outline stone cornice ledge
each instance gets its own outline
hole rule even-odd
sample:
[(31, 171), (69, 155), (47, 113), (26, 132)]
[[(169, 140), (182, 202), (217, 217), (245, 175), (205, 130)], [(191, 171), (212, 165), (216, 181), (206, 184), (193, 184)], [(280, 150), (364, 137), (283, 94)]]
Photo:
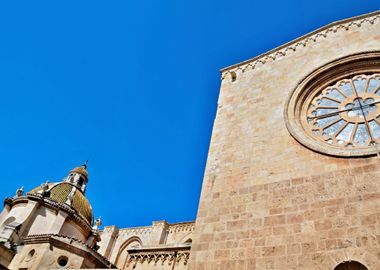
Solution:
[[(169, 232), (170, 233), (180, 232), (187, 231), (191, 232), (194, 231), (195, 221), (188, 221), (186, 222), (180, 222), (171, 224), (167, 223)], [(119, 229), (119, 235), (137, 235), (148, 234), (152, 233), (153, 225), (150, 226), (145, 226), (137, 227), (125, 228)], [(110, 232), (113, 228), (113, 226), (108, 226), (104, 228), (104, 232)]]
[(195, 227), (195, 222), (191, 221), (193, 222), (185, 222), (170, 224), (169, 227), (169, 233), (174, 233), (187, 231), (189, 232), (193, 232)]
[(142, 227), (137, 227), (127, 228), (119, 229), (119, 235), (135, 235), (150, 234), (152, 231), (152, 226), (140, 226)]
[(164, 265), (165, 261), (168, 265), (172, 265), (174, 263), (178, 263), (182, 262), (185, 265), (187, 265), (190, 255), (189, 250), (175, 250), (171, 251), (167, 250), (168, 251), (155, 251), (147, 252), (129, 253), (128, 265), (132, 264), (134, 269), (137, 263), (143, 264), (144, 262), (151, 263), (155, 265), (159, 264)]
[(65, 244), (65, 249), (75, 248), (80, 249), (89, 254), (108, 267), (113, 269), (116, 267), (112, 263), (108, 261), (108, 259), (104, 257), (94, 249), (87, 245), (83, 242), (75, 238), (63, 235), (57, 234), (41, 234), (39, 235), (29, 235), (23, 239), (25, 245), (29, 245), (43, 243), (48, 243), (57, 245), (61, 244)]
[(25, 202), (25, 199), (29, 199), (37, 201), (39, 201), (45, 205), (49, 206), (56, 209), (60, 209), (66, 212), (67, 213), (86, 230), (88, 231), (92, 231), (92, 227), (91, 226), (82, 216), (78, 214), (76, 210), (70, 206), (65, 204), (61, 204), (49, 199), (48, 197), (45, 197), (40, 194), (35, 194), (27, 193), (26, 197), (21, 197), (14, 200), (13, 199), (13, 204), (16, 204), (21, 202)]
[(269, 61), (274, 61), (280, 57), (285, 55), (290, 52), (295, 52), (298, 47), (304, 47), (310, 43), (316, 42), (319, 38), (326, 38), (328, 34), (335, 33), (339, 30), (349, 30), (350, 28), (355, 26), (358, 27), (365, 23), (374, 24), (376, 20), (380, 20), (380, 11), (374, 12), (358, 16), (342, 20), (331, 23), (312, 32), (278, 47), (258, 56), (234, 65), (229, 66), (225, 68), (221, 69), (222, 76), (222, 80), (226, 78), (227, 75), (232, 75), (232, 73), (239, 70), (243, 72), (249, 68), (253, 69), (259, 64), (264, 64)]
[(175, 246), (147, 246), (135, 248), (128, 249), (128, 253), (130, 254), (139, 253), (143, 252), (148, 253), (164, 252), (183, 251), (190, 250), (192, 246), (188, 245), (177, 245)]

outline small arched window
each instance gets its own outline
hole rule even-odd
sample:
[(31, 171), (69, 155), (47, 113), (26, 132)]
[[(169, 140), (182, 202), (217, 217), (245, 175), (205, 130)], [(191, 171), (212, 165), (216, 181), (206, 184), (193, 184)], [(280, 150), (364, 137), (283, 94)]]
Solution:
[(3, 225), (5, 226), (17, 220), (16, 219), (16, 218), (12, 216), (10, 217), (9, 217), (4, 221)]
[(16, 218), (12, 216), (10, 217), (9, 217), (1, 224), (0, 222), (0, 232), (2, 231), (5, 226), (10, 224), (15, 221), (16, 221)]
[(84, 181), (82, 177), (80, 177), (80, 179), (78, 181), (78, 185), (81, 186), (83, 185)]

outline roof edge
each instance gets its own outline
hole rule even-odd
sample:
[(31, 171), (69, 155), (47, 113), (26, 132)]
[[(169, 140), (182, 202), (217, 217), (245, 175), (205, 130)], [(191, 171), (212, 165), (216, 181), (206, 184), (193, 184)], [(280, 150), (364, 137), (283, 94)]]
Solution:
[(266, 52), (254, 57), (244, 61), (226, 67), (219, 70), (222, 73), (238, 67), (245, 64), (249, 64), (251, 62), (258, 60), (267, 56), (275, 52), (285, 48), (296, 43), (308, 38), (319, 33), (332, 27), (359, 20), (365, 19), (370, 17), (374, 17), (380, 15), (380, 10), (376, 11), (348, 18), (336, 21), (335, 21), (306, 34), (300, 37), (290, 41), (284, 44), (274, 48)]
[[(118, 229), (122, 231), (135, 230), (146, 229), (150, 229), (154, 226), (152, 225), (148, 225), (146, 226), (130, 227), (120, 228)], [(184, 221), (182, 222), (168, 223), (166, 224), (170, 227), (182, 225), (195, 225), (195, 221)], [(110, 225), (112, 226), (105, 226), (108, 227), (112, 227), (115, 225)]]

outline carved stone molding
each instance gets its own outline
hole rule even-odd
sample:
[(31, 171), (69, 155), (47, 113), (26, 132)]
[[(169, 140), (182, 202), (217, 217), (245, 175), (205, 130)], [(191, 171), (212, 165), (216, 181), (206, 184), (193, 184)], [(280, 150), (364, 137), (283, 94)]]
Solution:
[(182, 262), (185, 264), (183, 265), (187, 265), (190, 255), (190, 252), (186, 252), (180, 251), (182, 252), (178, 252), (176, 257), (176, 261), (177, 263)]
[(159, 264), (164, 265), (166, 262), (169, 266), (173, 264), (173, 262), (180, 263), (182, 262), (185, 265), (187, 265), (189, 259), (190, 253), (189, 249), (185, 251), (158, 251), (138, 252), (130, 254), (129, 255), (128, 261), (128, 265), (133, 265), (133, 269), (138, 264), (142, 264), (146, 262), (149, 264), (153, 264), (155, 265)]
[(127, 235), (137, 235), (150, 234), (152, 232), (152, 228), (151, 226), (147, 226), (145, 227), (139, 227), (131, 228), (121, 229), (119, 230), (119, 234), (120, 236)]
[(321, 39), (325, 39), (330, 35), (338, 32), (339, 31), (347, 31), (355, 27), (358, 28), (365, 24), (372, 25), (380, 20), (380, 11), (371, 13), (339, 21), (329, 24), (308, 34), (301, 37), (269, 51), (256, 57), (234, 65), (225, 68), (221, 70), (222, 74), (222, 80), (228, 77), (232, 80), (236, 80), (236, 71), (244, 72), (249, 69), (255, 69), (257, 65), (264, 64), (268, 62), (272, 62), (284, 56), (308, 45), (312, 44)]
[(169, 226), (169, 233), (186, 232), (193, 232), (195, 227), (195, 222), (185, 222), (187, 223), (174, 224)]
[(41, 234), (37, 235), (30, 235), (24, 238), (24, 245), (30, 245), (44, 243), (49, 243), (56, 246), (64, 246), (65, 250), (70, 250), (76, 254), (80, 254), (87, 257), (91, 254), (91, 257), (95, 258), (99, 261), (104, 265), (106, 265), (110, 268), (114, 268), (114, 265), (110, 262), (104, 257), (98, 253), (96, 249), (92, 248), (82, 241), (75, 238), (63, 235), (57, 234)]
[(18, 203), (24, 202), (25, 199), (30, 199), (35, 201), (39, 201), (40, 203), (50, 207), (54, 209), (60, 209), (64, 211), (70, 215), (81, 227), (87, 231), (92, 231), (92, 229), (91, 224), (90, 224), (83, 218), (77, 213), (77, 211), (70, 206), (66, 204), (61, 204), (49, 199), (45, 197), (40, 194), (37, 194), (27, 193), (26, 197), (21, 197), (14, 200), (13, 201), (13, 205), (17, 204)]

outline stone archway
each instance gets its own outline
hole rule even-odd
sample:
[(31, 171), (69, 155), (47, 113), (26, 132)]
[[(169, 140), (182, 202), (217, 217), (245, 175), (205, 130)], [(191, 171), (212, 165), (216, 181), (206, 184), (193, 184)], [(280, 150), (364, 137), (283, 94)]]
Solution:
[(353, 247), (349, 248), (331, 251), (325, 254), (324, 258), (319, 263), (315, 265), (315, 269), (322, 270), (328, 270), (326, 269), (335, 270), (362, 270), (377, 269), (380, 264), (380, 261), (376, 254), (362, 248), (357, 248)]
[(118, 268), (121, 269), (126, 269), (127, 265), (128, 257), (128, 249), (133, 248), (137, 248), (142, 246), (142, 242), (140, 238), (136, 236), (133, 236), (125, 241), (121, 246), (118, 253), (115, 263)]
[(354, 261), (346, 261), (348, 262), (344, 262), (335, 267), (334, 270), (367, 270), (369, 269), (362, 264), (358, 262)]

